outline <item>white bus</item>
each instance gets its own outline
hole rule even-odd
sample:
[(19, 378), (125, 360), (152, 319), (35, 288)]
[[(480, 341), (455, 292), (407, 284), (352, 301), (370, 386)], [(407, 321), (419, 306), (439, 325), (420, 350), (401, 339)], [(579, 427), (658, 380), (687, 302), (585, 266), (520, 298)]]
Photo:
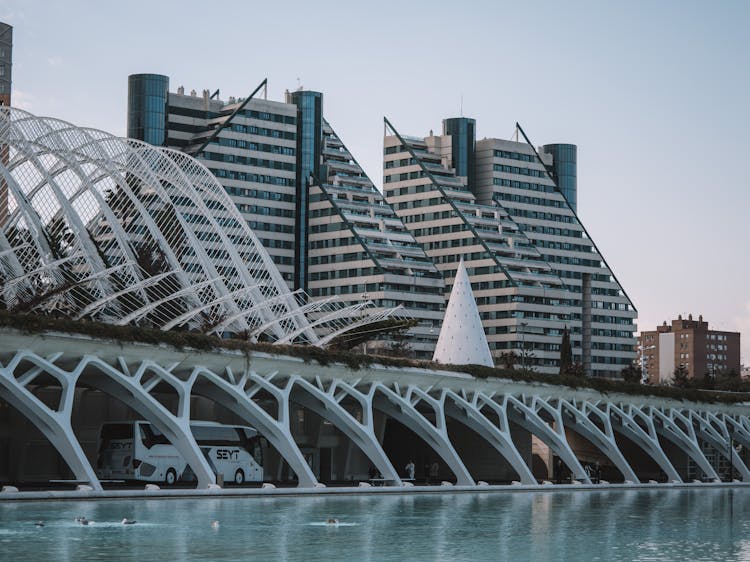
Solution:
[[(100, 431), (98, 452), (97, 475), (103, 479), (161, 482), (172, 485), (179, 480), (189, 481), (195, 479), (193, 472), (180, 453), (155, 426), (145, 421), (104, 423)], [(262, 439), (254, 428), (242, 426), (230, 426), (212, 422), (191, 422), (191, 428), (194, 438), (215, 474), (226, 482), (241, 484), (247, 481), (263, 481)]]

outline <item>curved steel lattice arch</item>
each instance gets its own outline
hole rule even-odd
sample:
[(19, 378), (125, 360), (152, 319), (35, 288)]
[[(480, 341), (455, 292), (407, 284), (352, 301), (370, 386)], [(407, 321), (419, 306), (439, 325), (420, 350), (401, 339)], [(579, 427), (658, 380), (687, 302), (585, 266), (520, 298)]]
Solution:
[(116, 324), (135, 323), (169, 330), (177, 326), (218, 334), (247, 334), (270, 341), (304, 343), (322, 346), (352, 327), (380, 320), (369, 305), (354, 309), (332, 299), (311, 307), (306, 294), (289, 290), (271, 258), (216, 179), (202, 164), (184, 153), (113, 136), (101, 131), (77, 127), (56, 119), (37, 117), (19, 109), (3, 108), (0, 112), (0, 283), (0, 307), (18, 311), (62, 314), (74, 318), (84, 317)]

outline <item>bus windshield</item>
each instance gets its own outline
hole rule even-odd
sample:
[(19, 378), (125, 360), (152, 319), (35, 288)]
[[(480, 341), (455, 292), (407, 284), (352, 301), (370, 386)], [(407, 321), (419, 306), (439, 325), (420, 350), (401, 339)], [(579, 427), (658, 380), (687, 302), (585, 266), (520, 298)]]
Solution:
[(101, 435), (101, 440), (100, 449), (104, 450), (110, 448), (112, 441), (133, 440), (133, 423), (109, 423), (102, 426)]

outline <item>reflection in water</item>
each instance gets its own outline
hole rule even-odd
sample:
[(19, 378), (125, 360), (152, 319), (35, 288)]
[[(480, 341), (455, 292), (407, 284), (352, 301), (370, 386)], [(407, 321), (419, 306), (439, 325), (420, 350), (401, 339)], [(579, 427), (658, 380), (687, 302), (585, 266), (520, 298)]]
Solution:
[[(561, 491), (550, 493), (461, 494), (276, 498), (242, 498), (0, 504), (0, 559), (28, 559), (73, 561), (82, 560), (393, 560), (708, 560), (750, 560), (750, 524), (743, 517), (750, 507), (750, 490), (642, 490)], [(87, 527), (75, 524), (74, 517), (83, 515), (98, 523)], [(120, 523), (124, 517), (139, 520), (137, 525), (124, 526)], [(324, 525), (329, 516), (340, 520), (340, 525)], [(219, 529), (210, 528), (213, 520), (221, 521)], [(33, 525), (41, 519), (45, 527)]]

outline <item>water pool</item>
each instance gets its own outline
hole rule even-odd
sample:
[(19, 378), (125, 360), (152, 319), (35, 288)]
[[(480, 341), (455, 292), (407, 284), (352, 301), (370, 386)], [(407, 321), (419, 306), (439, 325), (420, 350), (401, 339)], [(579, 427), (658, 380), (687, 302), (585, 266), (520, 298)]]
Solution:
[[(0, 504), (0, 560), (86, 560), (291, 560), (328, 561), (371, 560), (375, 561), (480, 560), (650, 560), (750, 560), (750, 521), (745, 520), (750, 508), (750, 490), (621, 490), (415, 495), (307, 497), (18, 502)], [(94, 523), (84, 527), (73, 520), (83, 514)], [(123, 518), (136, 519), (138, 524), (125, 526), (120, 523)], [(338, 526), (324, 523), (330, 516), (339, 520)]]

